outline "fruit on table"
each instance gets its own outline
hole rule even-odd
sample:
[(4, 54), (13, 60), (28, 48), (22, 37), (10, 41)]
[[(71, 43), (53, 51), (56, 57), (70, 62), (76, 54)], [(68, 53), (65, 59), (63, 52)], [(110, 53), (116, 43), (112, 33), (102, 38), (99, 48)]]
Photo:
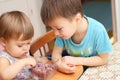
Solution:
[(31, 69), (32, 73), (33, 73), (41, 79), (44, 80), (48, 80), (56, 71), (56, 66), (53, 64), (49, 64), (40, 62), (38, 63), (37, 64), (37, 65)]

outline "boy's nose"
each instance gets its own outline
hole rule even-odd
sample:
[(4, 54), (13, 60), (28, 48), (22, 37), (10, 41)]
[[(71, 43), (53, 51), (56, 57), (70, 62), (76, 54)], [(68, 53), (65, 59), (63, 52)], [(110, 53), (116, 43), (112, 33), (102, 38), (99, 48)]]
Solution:
[(58, 36), (59, 36), (59, 32), (58, 31), (54, 31), (55, 35)]

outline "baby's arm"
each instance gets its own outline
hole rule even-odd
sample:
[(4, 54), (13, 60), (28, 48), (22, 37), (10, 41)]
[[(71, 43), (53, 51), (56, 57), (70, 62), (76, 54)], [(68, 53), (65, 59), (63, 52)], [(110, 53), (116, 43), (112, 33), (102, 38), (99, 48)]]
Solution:
[(64, 62), (68, 63), (66, 64), (74, 63), (74, 65), (79, 65), (92, 66), (97, 66), (106, 64), (108, 60), (108, 57), (109, 53), (104, 53), (106, 54), (97, 55), (99, 56), (87, 57), (77, 57), (67, 56), (63, 57)]
[[(59, 71), (66, 73), (74, 73), (75, 71), (75, 67), (76, 69), (75, 65), (72, 64), (70, 65), (67, 64), (62, 61), (62, 54), (61, 54), (63, 50), (63, 49), (57, 46), (54, 46), (53, 52), (52, 55), (52, 61), (55, 62), (57, 58), (58, 59), (59, 59), (56, 64)], [(71, 65), (72, 65), (72, 66), (71, 67)]]
[(15, 64), (10, 64), (10, 62), (5, 58), (0, 58), (0, 77), (4, 80), (11, 80), (24, 68), (22, 67), (29, 66), (35, 66), (36, 64), (36, 60), (32, 57), (27, 58), (21, 59), (14, 63)]

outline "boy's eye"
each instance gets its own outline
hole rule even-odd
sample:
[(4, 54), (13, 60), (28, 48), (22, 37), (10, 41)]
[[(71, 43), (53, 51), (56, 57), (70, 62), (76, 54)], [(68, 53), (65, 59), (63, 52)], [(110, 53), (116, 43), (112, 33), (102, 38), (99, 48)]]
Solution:
[(62, 30), (62, 28), (58, 28), (57, 30)]

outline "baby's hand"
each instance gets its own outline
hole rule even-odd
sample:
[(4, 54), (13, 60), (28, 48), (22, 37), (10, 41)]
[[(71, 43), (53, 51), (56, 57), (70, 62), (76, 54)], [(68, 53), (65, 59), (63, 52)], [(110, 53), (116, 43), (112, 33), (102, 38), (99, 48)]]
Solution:
[(48, 61), (47, 57), (35, 57), (36, 61), (38, 62), (47, 63), (49, 60)]
[(36, 64), (36, 62), (35, 58), (31, 57), (27, 57), (29, 58), (24, 58), (23, 61), (24, 62), (26, 66), (33, 66), (33, 68)]

